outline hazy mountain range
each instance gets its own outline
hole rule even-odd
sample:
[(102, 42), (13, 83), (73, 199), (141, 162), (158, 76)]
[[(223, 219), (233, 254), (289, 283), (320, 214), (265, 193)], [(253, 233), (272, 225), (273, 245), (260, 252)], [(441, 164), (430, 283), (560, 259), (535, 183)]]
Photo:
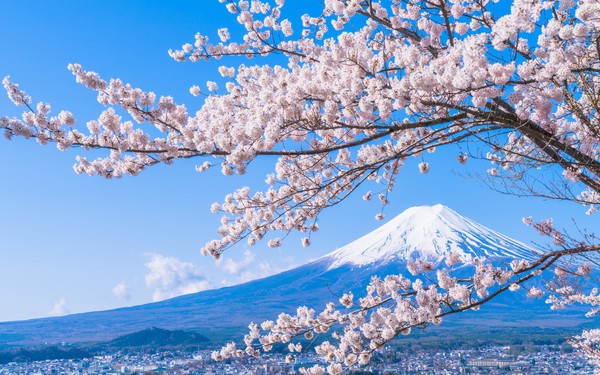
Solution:
[[(353, 290), (356, 297), (362, 295), (365, 286), (373, 275), (384, 276), (391, 273), (406, 273), (406, 261), (411, 258), (422, 257), (440, 265), (449, 251), (458, 252), (464, 261), (476, 257), (484, 257), (503, 264), (514, 258), (531, 258), (534, 252), (532, 248), (475, 222), (442, 205), (412, 207), (374, 231), (308, 264), (265, 278), (234, 286), (186, 295), (159, 302), (119, 309), (32, 320), (0, 323), (0, 345), (23, 345), (66, 342), (87, 342), (111, 340), (120, 335), (155, 327), (174, 329), (196, 330), (208, 336), (240, 337), (248, 323), (273, 319), (281, 312), (294, 312), (297, 306), (306, 305), (318, 309), (323, 308), (326, 302), (335, 301), (347, 289)], [(493, 301), (477, 312), (448, 317), (444, 323), (452, 327), (476, 326), (495, 327), (574, 327), (587, 322), (583, 314), (564, 311), (552, 311), (540, 300), (534, 300), (512, 293)]]

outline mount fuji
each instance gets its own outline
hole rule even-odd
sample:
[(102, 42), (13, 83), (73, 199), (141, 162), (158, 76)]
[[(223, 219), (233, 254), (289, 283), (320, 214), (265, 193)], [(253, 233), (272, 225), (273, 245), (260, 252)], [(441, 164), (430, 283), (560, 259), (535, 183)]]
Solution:
[[(319, 310), (329, 301), (336, 301), (343, 292), (351, 289), (355, 296), (361, 296), (371, 277), (375, 275), (382, 277), (392, 273), (407, 274), (406, 265), (409, 259), (424, 258), (440, 266), (450, 251), (458, 253), (462, 260), (467, 261), (475, 257), (486, 258), (497, 264), (505, 264), (516, 258), (530, 258), (536, 254), (534, 249), (475, 222), (442, 205), (410, 208), (376, 230), (310, 263), (272, 276), (238, 285), (186, 295), (159, 302), (119, 309), (32, 320), (0, 323), (0, 345), (27, 345), (64, 342), (93, 342), (109, 340), (121, 335), (152, 327), (197, 330), (210, 337), (211, 333), (239, 338), (247, 324), (275, 318), (280, 312), (294, 312), (296, 307), (305, 305)], [(480, 311), (449, 318), (455, 325), (504, 326), (577, 326), (585, 322), (584, 318), (563, 312), (553, 312), (540, 300), (535, 301), (511, 294), (486, 304)], [(512, 313), (515, 307), (520, 314)]]
[(536, 252), (528, 246), (471, 220), (440, 204), (433, 206), (424, 206), (410, 208), (376, 230), (325, 256), (320, 261), (329, 262), (328, 269), (334, 269), (343, 265), (352, 265), (360, 267), (372, 265), (380, 265), (417, 258), (425, 259), (440, 264), (449, 252), (459, 253), (462, 261), (467, 262), (476, 257), (483, 258), (531, 258)]

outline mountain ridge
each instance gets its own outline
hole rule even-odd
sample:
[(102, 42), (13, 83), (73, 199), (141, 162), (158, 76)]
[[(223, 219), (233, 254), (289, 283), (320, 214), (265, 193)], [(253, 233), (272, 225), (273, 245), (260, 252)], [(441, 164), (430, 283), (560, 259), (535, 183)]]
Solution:
[[(515, 255), (529, 256), (534, 249), (462, 216), (447, 207), (437, 205), (411, 208), (374, 231), (312, 262), (275, 275), (233, 286), (180, 296), (168, 300), (124, 308), (15, 322), (0, 322), (0, 345), (27, 345), (39, 342), (81, 342), (106, 341), (121, 335), (149, 328), (199, 330), (212, 340), (211, 334), (230, 339), (239, 339), (248, 323), (274, 319), (280, 312), (294, 313), (297, 307), (306, 305), (317, 310), (324, 307), (327, 302), (336, 301), (341, 294), (351, 289), (355, 295), (363, 295), (365, 287), (374, 274), (380, 277), (395, 273), (407, 274), (406, 262), (409, 257), (429, 256), (440, 265), (447, 251), (458, 251), (465, 257), (484, 256), (505, 262)], [(460, 324), (487, 326), (523, 326), (556, 324), (562, 326), (583, 324), (584, 318), (573, 318), (560, 311), (551, 312), (543, 302), (517, 298), (514, 293), (487, 304), (477, 313), (460, 314), (453, 322)], [(515, 317), (512, 309), (514, 305), (529, 313)], [(490, 313), (485, 312), (487, 305), (496, 306)], [(492, 246), (495, 241), (502, 246)], [(463, 315), (469, 318), (461, 320)]]

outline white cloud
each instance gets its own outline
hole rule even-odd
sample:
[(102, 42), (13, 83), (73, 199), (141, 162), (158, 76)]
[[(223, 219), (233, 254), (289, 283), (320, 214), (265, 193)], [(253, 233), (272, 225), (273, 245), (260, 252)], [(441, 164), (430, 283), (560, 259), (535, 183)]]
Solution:
[(269, 276), (284, 271), (293, 267), (291, 260), (287, 266), (276, 266), (265, 260), (259, 261), (253, 253), (248, 249), (244, 251), (244, 255), (242, 259), (237, 261), (232, 258), (222, 258), (217, 262), (217, 266), (221, 269), (235, 277), (232, 277), (221, 281), (221, 285), (226, 286), (233, 285)]
[(53, 316), (61, 316), (66, 315), (70, 313), (69, 309), (67, 307), (67, 303), (65, 299), (64, 298), (60, 298), (59, 300), (55, 302), (53, 307), (48, 313), (48, 315)]
[(124, 282), (121, 282), (113, 287), (112, 291), (115, 297), (120, 300), (125, 300), (125, 301), (130, 299), (130, 289), (129, 285)]
[(217, 261), (217, 265), (222, 269), (227, 272), (234, 275), (239, 275), (247, 271), (248, 266), (252, 264), (255, 259), (254, 255), (250, 250), (245, 250), (243, 259), (239, 261), (236, 261), (232, 258), (222, 258)]
[(150, 260), (145, 264), (149, 271), (145, 277), (145, 283), (147, 287), (153, 290), (153, 301), (158, 301), (177, 296), (201, 291), (212, 288), (212, 284), (203, 275), (200, 269), (190, 263), (182, 261), (174, 257), (169, 257), (158, 254), (150, 254)]
[[(145, 264), (148, 269), (145, 279), (145, 284), (152, 292), (153, 301), (158, 301), (186, 294), (194, 293), (214, 288), (216, 286), (229, 286), (269, 276), (294, 267), (294, 263), (292, 258), (287, 259), (287, 264), (274, 264), (266, 260), (258, 258), (254, 253), (246, 249), (239, 260), (231, 257), (222, 258), (214, 263), (224, 276), (229, 274), (219, 282), (215, 278), (219, 276), (213, 272), (210, 281), (200, 268), (191, 263), (182, 261), (178, 258), (154, 254), (148, 254), (150, 260)], [(126, 292), (128, 297), (129, 288), (124, 282), (113, 287), (113, 293), (118, 297)]]

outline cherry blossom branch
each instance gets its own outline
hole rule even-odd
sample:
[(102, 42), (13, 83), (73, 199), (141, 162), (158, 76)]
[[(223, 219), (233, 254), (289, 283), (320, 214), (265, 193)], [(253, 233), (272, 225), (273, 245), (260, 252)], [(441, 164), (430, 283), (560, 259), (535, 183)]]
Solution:
[[(413, 328), (426, 327), (431, 324), (439, 324), (445, 316), (476, 309), (507, 291), (516, 292), (522, 285), (556, 264), (563, 257), (595, 252), (600, 249), (600, 245), (589, 245), (553, 251), (542, 254), (532, 262), (514, 260), (508, 269), (493, 266), (477, 259), (469, 267), (474, 268), (472, 277), (458, 279), (451, 276), (453, 272), (464, 268), (457, 254), (450, 254), (447, 259), (448, 268), (439, 268), (436, 272), (436, 281), (427, 285), (419, 278), (411, 280), (401, 275), (391, 275), (382, 280), (374, 277), (367, 287), (367, 295), (358, 302), (358, 309), (342, 312), (332, 303), (328, 303), (326, 309), (318, 315), (306, 307), (299, 308), (296, 316), (281, 314), (276, 321), (266, 321), (260, 325), (265, 334), (260, 333), (259, 324), (250, 324), (250, 333), (245, 337), (246, 349), (240, 350), (233, 342), (213, 354), (213, 358), (219, 360), (247, 355), (259, 356), (262, 350), (269, 351), (277, 344), (287, 344), (291, 354), (302, 351), (302, 345), (292, 341), (303, 337), (309, 339), (337, 329), (331, 336), (338, 344), (325, 341), (314, 349), (331, 364), (327, 367), (327, 373), (338, 374), (345, 368), (368, 363), (373, 353), (398, 336), (409, 334)], [(418, 260), (409, 262), (408, 268), (412, 275), (423, 276), (434, 271), (434, 263)], [(351, 292), (340, 297), (340, 303), (347, 308), (357, 305)], [(529, 286), (528, 297), (540, 297), (544, 292), (533, 286)], [(572, 292), (570, 301), (584, 301), (589, 304), (589, 298)], [(305, 373), (326, 370), (322, 368), (304, 369)], [(583, 265), (576, 271), (580, 274), (588, 272)], [(550, 296), (549, 301), (557, 306), (556, 296)], [(595, 290), (590, 297), (600, 302)], [(537, 228), (543, 230), (552, 228), (542, 225)], [(563, 268), (557, 267), (557, 274), (562, 274)], [(496, 284), (496, 290), (490, 290)]]

